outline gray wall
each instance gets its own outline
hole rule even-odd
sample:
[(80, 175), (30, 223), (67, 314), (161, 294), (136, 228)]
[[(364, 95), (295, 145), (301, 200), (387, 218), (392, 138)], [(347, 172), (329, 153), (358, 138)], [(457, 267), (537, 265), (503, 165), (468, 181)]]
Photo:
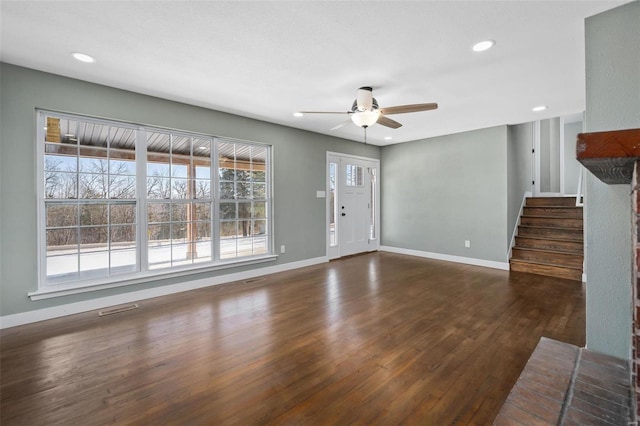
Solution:
[(576, 159), (576, 148), (577, 134), (582, 133), (583, 123), (581, 120), (580, 122), (566, 123), (564, 127), (564, 194), (576, 194), (577, 190), (579, 175), (582, 169), (581, 164)]
[(540, 121), (540, 147), (539, 151), (540, 159), (540, 192), (547, 193), (560, 193), (560, 130), (559, 128), (560, 120), (557, 116), (556, 118), (546, 119)]
[[(587, 348), (623, 358), (630, 358), (631, 324), (631, 254), (632, 250), (630, 185), (606, 185), (588, 172), (586, 181), (587, 281), (586, 288), (587, 304)], [(587, 132), (640, 128), (640, 17), (640, 2), (636, 1), (586, 19), (586, 110), (585, 123)]]
[(507, 233), (507, 243), (509, 248), (514, 232), (515, 226), (518, 220), (524, 194), (532, 189), (532, 155), (531, 151), (533, 142), (533, 123), (524, 123), (522, 124), (508, 126), (507, 132), (507, 194), (508, 198)]
[[(386, 246), (503, 262), (507, 262), (507, 126), (490, 128), (383, 147), (381, 158), (381, 221), (381, 243)], [(464, 248), (464, 240), (471, 240), (471, 248)]]
[(37, 257), (36, 210), (36, 163), (35, 108), (41, 108), (185, 130), (272, 144), (274, 161), (275, 246), (286, 245), (286, 254), (280, 255), (276, 263), (281, 264), (325, 256), (325, 200), (316, 198), (316, 191), (325, 189), (326, 150), (378, 158), (381, 150), (377, 147), (312, 133), (116, 89), (0, 63), (0, 90), (2, 94), (0, 105), (0, 180), (0, 235), (1, 270), (0, 275), (0, 315), (7, 315), (100, 297), (259, 267), (253, 266), (174, 279), (159, 280), (125, 287), (31, 302), (26, 293), (37, 290), (36, 261)]

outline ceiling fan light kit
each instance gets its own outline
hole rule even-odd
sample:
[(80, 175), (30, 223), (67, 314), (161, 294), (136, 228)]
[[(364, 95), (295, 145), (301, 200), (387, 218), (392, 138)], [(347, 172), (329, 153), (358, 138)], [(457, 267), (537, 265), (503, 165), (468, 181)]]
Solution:
[[(357, 94), (350, 111), (341, 112), (337, 111), (303, 111), (299, 114), (348, 114), (354, 124), (365, 129), (370, 126), (376, 123), (395, 130), (403, 125), (387, 116), (387, 115), (408, 113), (438, 109), (438, 103), (427, 103), (404, 105), (383, 108), (379, 108), (378, 102), (373, 96), (372, 91), (372, 87), (364, 86), (358, 89)], [(334, 130), (342, 127), (344, 122), (331, 129)]]
[(377, 110), (366, 110), (360, 111), (355, 112), (351, 115), (351, 119), (357, 126), (362, 127), (369, 127), (377, 122), (380, 115), (380, 112)]

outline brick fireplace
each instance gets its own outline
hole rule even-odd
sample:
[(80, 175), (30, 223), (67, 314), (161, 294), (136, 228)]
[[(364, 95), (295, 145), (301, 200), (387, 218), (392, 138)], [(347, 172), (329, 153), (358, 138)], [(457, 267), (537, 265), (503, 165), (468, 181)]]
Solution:
[(632, 251), (630, 259), (633, 263), (632, 272), (632, 302), (630, 308), (630, 314), (632, 318), (631, 343), (631, 382), (635, 405), (634, 409), (638, 418), (640, 418), (640, 390), (638, 378), (640, 374), (640, 235), (639, 231), (640, 223), (640, 161), (640, 129), (614, 131), (578, 134), (577, 153), (577, 159), (592, 173), (603, 182), (609, 184), (631, 184), (632, 209), (631, 224)]

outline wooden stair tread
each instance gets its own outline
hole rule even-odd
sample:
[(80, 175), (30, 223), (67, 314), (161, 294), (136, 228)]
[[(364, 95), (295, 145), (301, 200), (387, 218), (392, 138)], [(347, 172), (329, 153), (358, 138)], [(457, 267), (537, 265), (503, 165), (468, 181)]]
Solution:
[(541, 218), (548, 219), (569, 220), (583, 220), (583, 218), (577, 218), (562, 216), (541, 215), (524, 215), (524, 214), (520, 217), (525, 218)]
[[(516, 238), (524, 239), (537, 240), (545, 241), (548, 240), (560, 242), (582, 243), (583, 241), (582, 239), (578, 240), (574, 239), (561, 238), (553, 237), (549, 237), (522, 235), (516, 235)], [(554, 228), (552, 229), (556, 229), (558, 228)]]
[[(583, 228), (576, 228), (554, 227), (537, 226), (525, 225), (519, 225), (519, 228), (536, 229), (548, 230), (555, 231), (568, 231), (583, 234)], [(571, 241), (583, 241), (583, 237), (571, 239), (571, 238), (564, 237), (560, 239)], [(554, 237), (548, 237), (552, 239)], [(529, 236), (524, 236), (527, 237)]]
[(544, 262), (537, 261), (524, 259), (515, 259), (513, 258), (509, 260), (512, 262), (523, 263), (530, 264), (548, 266), (558, 268), (562, 268), (580, 271), (582, 271), (582, 267), (576, 267), (557, 264), (556, 263)]
[(530, 251), (537, 252), (564, 254), (572, 255), (583, 256), (583, 251), (578, 252), (566, 250), (553, 249), (535, 248), (531, 247), (527, 247), (517, 246), (517, 245), (513, 247), (514, 249)]

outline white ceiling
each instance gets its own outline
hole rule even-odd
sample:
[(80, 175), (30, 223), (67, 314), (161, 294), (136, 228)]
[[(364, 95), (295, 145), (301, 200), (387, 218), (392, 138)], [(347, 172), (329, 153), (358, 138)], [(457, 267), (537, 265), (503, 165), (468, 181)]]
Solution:
[[(1, 1), (1, 61), (124, 89), (353, 140), (363, 140), (363, 130), (352, 124), (333, 131), (329, 129), (347, 118), (339, 115), (307, 115), (298, 119), (291, 114), (299, 110), (348, 111), (360, 86), (372, 86), (380, 107), (427, 102), (439, 102), (439, 110), (391, 116), (405, 126), (394, 130), (376, 124), (368, 130), (368, 143), (385, 145), (504, 124), (512, 124), (581, 112), (585, 105), (584, 44), (584, 18), (615, 7), (625, 1), (180, 1)], [(484, 53), (473, 53), (470, 46), (487, 38), (497, 41), (494, 48)], [(71, 58), (70, 52), (90, 53), (98, 62), (86, 65)], [(546, 112), (533, 113), (532, 106), (548, 105)]]

